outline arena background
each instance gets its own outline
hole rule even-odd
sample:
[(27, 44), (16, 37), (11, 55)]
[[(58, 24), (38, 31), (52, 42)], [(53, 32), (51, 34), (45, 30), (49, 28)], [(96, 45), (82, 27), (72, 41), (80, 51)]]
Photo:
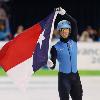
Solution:
[[(14, 35), (16, 32), (17, 28), (19, 25), (23, 25), (25, 29), (29, 28), (30, 27), (34, 24), (38, 22), (44, 18), (54, 10), (54, 8), (61, 6), (63, 8), (71, 15), (76, 18), (77, 22), (78, 22), (79, 34), (81, 34), (85, 29), (88, 25), (89, 25), (98, 30), (100, 27), (100, 9), (99, 4), (100, 6), (99, 0), (40, 0), (15, 0), (0, 0), (0, 5), (3, 1), (4, 5), (3, 7), (6, 9), (8, 15), (10, 24), (11, 32)], [(59, 100), (59, 98), (57, 88), (57, 69), (56, 71), (46, 70), (48, 69), (43, 70), (39, 70), (36, 74), (33, 74), (28, 84), (27, 90), (28, 91), (24, 93), (19, 90), (15, 85), (13, 82), (6, 74), (3, 70), (4, 69), (0, 68), (0, 100), (40, 100), (42, 99), (47, 100), (51, 100), (56, 99), (54, 100)], [(80, 51), (80, 52), (84, 52), (81, 50), (82, 47), (85, 51), (86, 50), (86, 46), (88, 46), (87, 50), (94, 50), (94, 51), (98, 50), (98, 54), (97, 56), (96, 52), (93, 52), (96, 58), (96, 60), (94, 60), (99, 66), (95, 65), (97, 66), (90, 67), (90, 65), (84, 66), (82, 65), (84, 64), (80, 64), (81, 67), (79, 71), (81, 77), (83, 88), (84, 93), (83, 94), (83, 100), (95, 100), (95, 98), (99, 99), (100, 97), (99, 93), (100, 91), (100, 42), (96, 43), (92, 42), (92, 43), (88, 44), (90, 43), (83, 44), (85, 43), (80, 43), (81, 46)], [(0, 49), (6, 42), (4, 41), (0, 41)], [(92, 53), (90, 56), (88, 53), (88, 57), (92, 58), (93, 57)], [(56, 22), (60, 21), (59, 20), (59, 18), (58, 18)], [(82, 57), (83, 54), (81, 53), (80, 57)], [(83, 58), (82, 62), (81, 63), (85, 60)], [(56, 28), (56, 24), (55, 22), (55, 26)], [(93, 47), (93, 49), (90, 48)]]
[(10, 29), (12, 29), (12, 33), (14, 34), (17, 26), (20, 24), (24, 25), (25, 28), (27, 28), (31, 26), (35, 23), (41, 20), (49, 14), (54, 10), (54, 8), (61, 6), (62, 7), (71, 15), (76, 18), (76, 19), (78, 23), (79, 33), (85, 29), (87, 25), (90, 25), (94, 27), (95, 28), (99, 28), (100, 26), (100, 19), (99, 21), (100, 15), (100, 9), (99, 4), (100, 6), (99, 0), (8, 0), (10, 1), (6, 3), (9, 9), (8, 11), (10, 16), (11, 24), (12, 28)]

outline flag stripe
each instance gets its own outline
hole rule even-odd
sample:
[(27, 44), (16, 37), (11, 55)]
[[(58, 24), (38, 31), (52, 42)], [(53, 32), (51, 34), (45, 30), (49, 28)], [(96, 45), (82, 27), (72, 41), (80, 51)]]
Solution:
[(42, 28), (39, 23), (37, 24), (36, 24), (30, 28), (26, 30), (12, 40), (5, 45), (0, 52), (0, 66), (2, 66), (5, 71), (7, 71), (15, 66), (20, 63), (26, 60), (31, 57), (35, 49), (37, 42), (38, 39), (41, 32), (42, 32)]

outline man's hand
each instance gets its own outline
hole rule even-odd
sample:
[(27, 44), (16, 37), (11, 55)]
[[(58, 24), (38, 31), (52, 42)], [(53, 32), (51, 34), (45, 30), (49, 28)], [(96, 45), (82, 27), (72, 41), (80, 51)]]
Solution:
[(53, 62), (49, 59), (48, 58), (47, 65), (49, 69), (50, 67), (50, 69), (54, 66)]
[(60, 7), (58, 7), (57, 9), (56, 7), (56, 12), (57, 10), (59, 14), (63, 15), (67, 12), (65, 10)]

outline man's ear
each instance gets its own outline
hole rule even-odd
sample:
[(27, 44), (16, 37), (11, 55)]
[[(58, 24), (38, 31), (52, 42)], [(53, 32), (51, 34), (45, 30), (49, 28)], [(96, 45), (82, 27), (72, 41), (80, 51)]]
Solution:
[(69, 33), (71, 33), (71, 29), (69, 29)]
[(60, 35), (60, 30), (57, 31), (58, 35)]

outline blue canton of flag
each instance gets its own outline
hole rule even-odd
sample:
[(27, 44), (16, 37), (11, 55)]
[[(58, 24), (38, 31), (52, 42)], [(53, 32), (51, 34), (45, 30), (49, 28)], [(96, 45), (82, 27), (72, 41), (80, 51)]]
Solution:
[(51, 14), (43, 20), (40, 22), (40, 24), (43, 30), (39, 37), (36, 48), (33, 54), (33, 63), (32, 68), (33, 66), (33, 71), (35, 72), (39, 69), (47, 64), (48, 56), (49, 42), (51, 30), (52, 25), (55, 13), (54, 11), (52, 14)]

